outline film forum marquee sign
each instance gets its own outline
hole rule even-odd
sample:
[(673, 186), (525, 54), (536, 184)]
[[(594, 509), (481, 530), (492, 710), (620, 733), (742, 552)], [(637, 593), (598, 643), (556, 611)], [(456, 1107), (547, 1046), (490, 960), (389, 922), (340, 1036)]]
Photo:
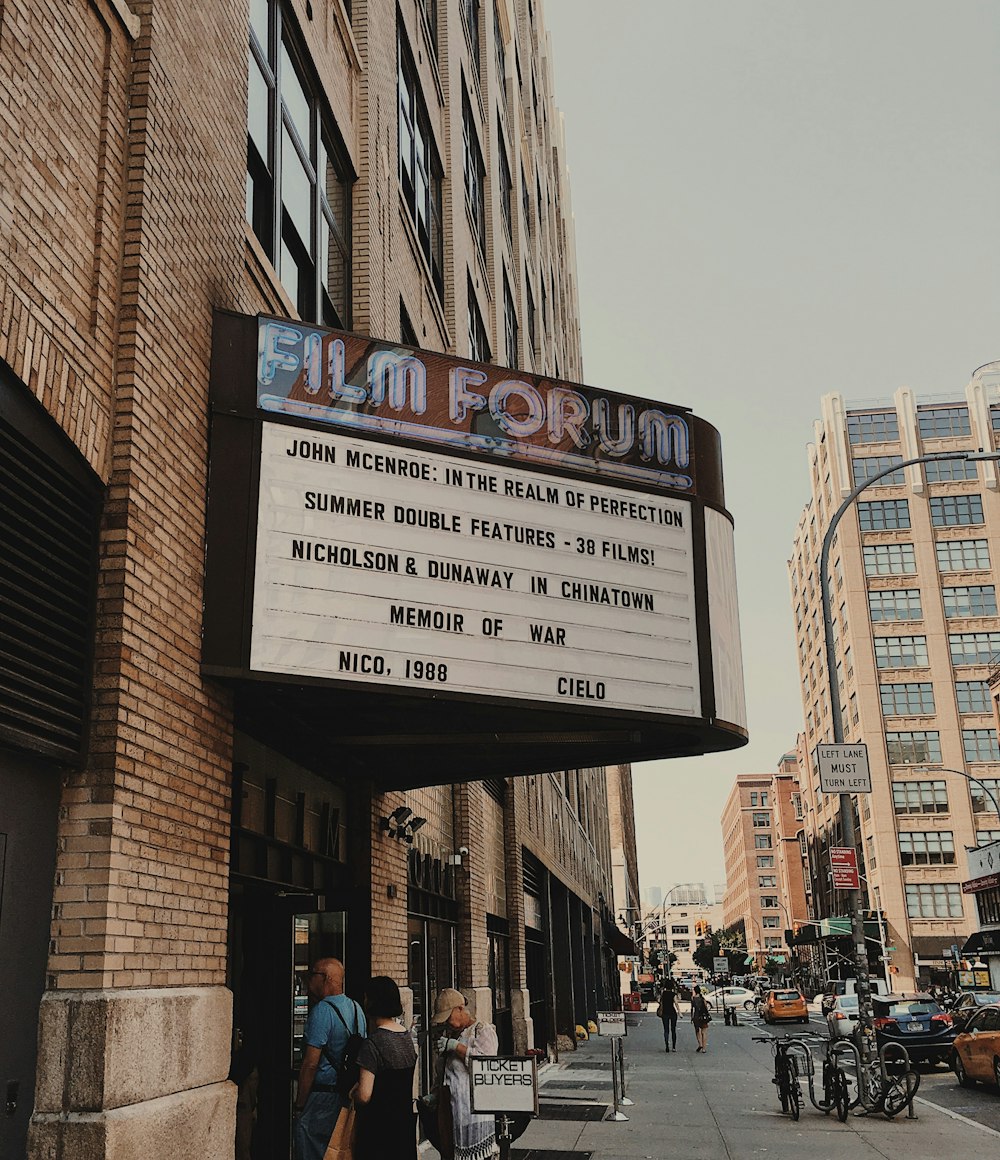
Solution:
[(337, 741), (358, 765), (397, 785), (425, 783), (432, 759), (443, 780), (680, 755), (738, 746), (746, 737), (731, 521), (723, 506), (718, 436), (712, 427), (683, 409), (278, 319), (218, 314), (215, 323), (204, 671), (240, 682), (245, 699)]

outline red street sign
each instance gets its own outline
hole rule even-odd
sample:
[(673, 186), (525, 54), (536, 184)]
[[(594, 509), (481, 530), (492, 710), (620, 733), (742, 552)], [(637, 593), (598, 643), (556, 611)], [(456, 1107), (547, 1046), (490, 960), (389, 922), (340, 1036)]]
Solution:
[(997, 887), (1000, 883), (1000, 874), (992, 874), (982, 877), (966, 881), (962, 883), (962, 893), (976, 893)]
[(855, 849), (846, 847), (831, 847), (830, 852), (830, 861), (832, 873), (832, 884), (835, 889), (856, 890), (860, 889), (860, 880)]

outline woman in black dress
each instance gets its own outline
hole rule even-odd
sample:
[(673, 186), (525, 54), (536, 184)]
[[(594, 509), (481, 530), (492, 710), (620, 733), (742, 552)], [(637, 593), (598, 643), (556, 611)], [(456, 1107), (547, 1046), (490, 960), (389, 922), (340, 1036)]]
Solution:
[(416, 1160), (416, 1122), (413, 1104), (413, 1079), (416, 1062), (416, 1052), (411, 1034), (399, 1021), (402, 1005), (398, 987), (390, 977), (373, 977), (366, 989), (365, 1004), (369, 1027), (368, 1038), (359, 1053), (360, 1078), (352, 1093), (357, 1111), (357, 1125), (353, 1152), (355, 1160)]

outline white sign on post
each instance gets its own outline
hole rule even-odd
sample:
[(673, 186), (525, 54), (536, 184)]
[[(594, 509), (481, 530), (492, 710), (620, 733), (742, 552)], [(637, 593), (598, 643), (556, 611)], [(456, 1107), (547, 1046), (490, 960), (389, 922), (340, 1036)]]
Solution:
[(627, 1032), (625, 1013), (614, 1011), (610, 1012), (597, 1012), (598, 1035), (609, 1036), (618, 1037), (625, 1036)]
[(713, 972), (716, 974), (729, 974), (728, 958), (725, 956), (713, 956)]
[(528, 1113), (534, 1115), (538, 1113), (537, 1079), (536, 1062), (533, 1057), (490, 1057), (469, 1055), (468, 1060), (471, 1089), (471, 1109), (474, 1114)]
[(824, 744), (816, 745), (815, 758), (822, 792), (831, 794), (854, 793), (871, 793), (872, 789), (867, 747), (864, 743), (844, 744)]

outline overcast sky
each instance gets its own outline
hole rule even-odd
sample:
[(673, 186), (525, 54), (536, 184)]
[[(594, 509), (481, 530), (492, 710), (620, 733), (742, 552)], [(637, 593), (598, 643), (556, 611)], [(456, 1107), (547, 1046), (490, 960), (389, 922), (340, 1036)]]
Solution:
[(785, 569), (795, 524), (808, 494), (805, 452), (822, 393), (839, 389), (848, 400), (886, 398), (902, 384), (920, 393), (961, 392), (975, 368), (1000, 356), (1000, 186), (998, 70), (1000, 3), (965, 0), (840, 0), (836, 4), (801, 0), (544, 0), (555, 63), (556, 102), (565, 115), (578, 255), (585, 382), (690, 406), (722, 431), (728, 506), (735, 521), (751, 744), (730, 754), (634, 767), (642, 886), (723, 878), (719, 815), (737, 773), (772, 771), (803, 726)]

